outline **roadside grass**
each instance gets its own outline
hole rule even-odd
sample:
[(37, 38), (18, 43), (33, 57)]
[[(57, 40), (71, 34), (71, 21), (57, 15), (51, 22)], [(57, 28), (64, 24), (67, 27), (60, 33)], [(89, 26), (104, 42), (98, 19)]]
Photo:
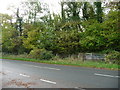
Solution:
[(34, 62), (41, 63), (53, 64), (66, 65), (74, 66), (85, 67), (97, 68), (102, 69), (116, 70), (120, 70), (120, 65), (114, 64), (106, 63), (103, 61), (87, 61), (89, 60), (83, 61), (79, 60), (70, 58), (61, 59), (59, 58), (55, 60), (56, 59), (52, 60), (40, 60), (28, 58), (25, 58), (25, 55), (21, 56), (23, 55), (20, 56), (12, 55), (6, 55), (2, 57), (0, 57), (0, 58), (5, 59), (17, 60), (26, 61)]

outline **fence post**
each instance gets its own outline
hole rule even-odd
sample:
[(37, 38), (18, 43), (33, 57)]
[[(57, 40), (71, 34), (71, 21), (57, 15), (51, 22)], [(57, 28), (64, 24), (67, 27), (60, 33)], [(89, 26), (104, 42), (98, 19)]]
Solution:
[(82, 53), (82, 61), (85, 61), (85, 53)]

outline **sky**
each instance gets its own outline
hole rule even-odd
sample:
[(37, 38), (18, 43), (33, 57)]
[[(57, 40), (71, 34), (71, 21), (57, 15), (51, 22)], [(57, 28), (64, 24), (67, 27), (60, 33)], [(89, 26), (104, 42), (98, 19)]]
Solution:
[(20, 4), (18, 3), (22, 0), (0, 0), (0, 13), (8, 13), (10, 12), (6, 9), (12, 4)]
[[(12, 5), (19, 6), (20, 2), (24, 1), (26, 0), (0, 0), (0, 13), (4, 13), (11, 14), (13, 13), (9, 10), (6, 9), (8, 8)], [(50, 12), (52, 12), (59, 13), (61, 8), (60, 9), (60, 5), (59, 4), (60, 0), (40, 0), (43, 2), (47, 3), (49, 6)], [(67, 1), (76, 1), (74, 0), (64, 0)], [(80, 1), (86, 1), (84, 0), (77, 0)], [(120, 1), (118, 0), (112, 0), (113, 1)], [(95, 0), (89, 0), (92, 1), (97, 1)], [(105, 0), (101, 0), (103, 1)], [(109, 1), (111, 1), (109, 0), (107, 0)], [(36, 0), (34, 0), (34, 1), (35, 1)]]
[[(0, 13), (5, 13), (9, 14), (13, 13), (9, 10), (6, 10), (12, 5), (19, 6), (20, 2), (25, 1), (26, 0), (0, 0)], [(40, 1), (44, 2), (48, 4), (51, 11), (52, 12), (59, 13), (60, 11), (60, 5), (59, 4), (60, 0), (42, 0)]]

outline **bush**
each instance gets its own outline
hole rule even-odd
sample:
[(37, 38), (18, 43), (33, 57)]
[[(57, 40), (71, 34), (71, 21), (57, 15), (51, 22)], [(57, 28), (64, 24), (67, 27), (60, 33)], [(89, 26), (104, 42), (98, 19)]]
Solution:
[(109, 52), (106, 56), (106, 62), (111, 63), (113, 63), (120, 64), (120, 52), (116, 51), (113, 51)]
[(53, 58), (53, 60), (60, 60), (61, 59), (59, 55), (55, 55)]
[(48, 51), (44, 49), (40, 49), (36, 48), (32, 50), (31, 51), (29, 55), (30, 58), (32, 58), (44, 60), (48, 60), (52, 59), (54, 55), (53, 55), (51, 51)]
[(48, 51), (44, 49), (41, 49), (41, 55), (40, 53), (41, 59), (48, 60), (52, 59), (54, 56), (51, 51)]

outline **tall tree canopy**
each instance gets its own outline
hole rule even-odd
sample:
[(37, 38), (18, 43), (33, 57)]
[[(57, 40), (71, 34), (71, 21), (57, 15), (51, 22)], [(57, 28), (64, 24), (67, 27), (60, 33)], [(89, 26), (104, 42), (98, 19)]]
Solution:
[[(120, 31), (118, 26), (120, 18), (118, 15), (120, 9), (118, 3), (110, 3), (104, 4), (104, 8), (103, 6), (103, 2), (96, 2), (92, 3), (88, 2), (62, 2), (60, 3), (61, 9), (61, 13), (56, 14), (54, 13), (50, 13), (47, 5), (42, 3), (38, 1), (34, 2), (32, 1), (24, 2), (22, 3), (24, 14), (21, 14), (21, 12), (20, 8), (16, 10), (16, 17), (12, 17), (6, 14), (1, 14), (2, 16), (2, 21), (1, 25), (2, 27), (3, 37), (2, 44), (3, 52), (20, 54), (18, 53), (27, 53), (29, 54), (32, 50), (32, 52), (38, 49), (44, 49), (48, 51), (52, 51), (53, 54), (67, 55), (80, 53), (81, 52), (103, 52), (109, 50), (111, 50), (120, 51)], [(108, 11), (107, 13), (106, 11), (106, 7)], [(13, 20), (17, 20), (14, 23)], [(14, 27), (17, 26), (17, 29)]]

